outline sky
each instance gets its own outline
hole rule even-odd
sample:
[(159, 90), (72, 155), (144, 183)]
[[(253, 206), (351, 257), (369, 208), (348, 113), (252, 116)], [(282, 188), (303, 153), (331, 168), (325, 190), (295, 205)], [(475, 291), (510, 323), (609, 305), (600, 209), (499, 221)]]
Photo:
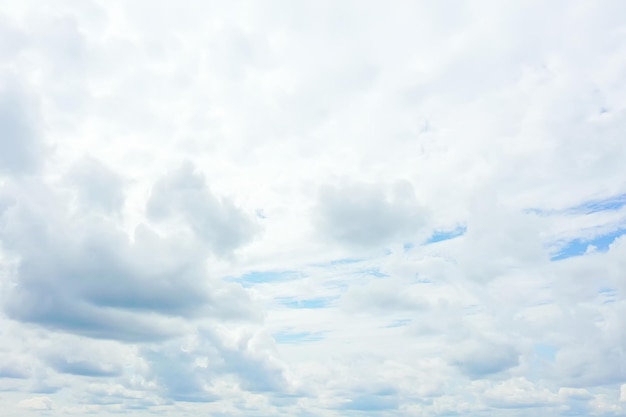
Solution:
[(115, 416), (312, 417), (425, 417), (626, 416), (626, 2), (615, 0), (493, 1), (253, 0), (0, 0), (0, 407), (5, 417)]

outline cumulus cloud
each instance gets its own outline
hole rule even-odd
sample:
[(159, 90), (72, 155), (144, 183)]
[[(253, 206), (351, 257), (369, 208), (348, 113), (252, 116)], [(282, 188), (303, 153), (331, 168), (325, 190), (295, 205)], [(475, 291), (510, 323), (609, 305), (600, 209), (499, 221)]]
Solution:
[(284, 365), (277, 359), (273, 340), (266, 335), (245, 329), (233, 329), (204, 327), (199, 329), (195, 336), (181, 344), (175, 341), (164, 346), (144, 349), (141, 354), (149, 365), (148, 377), (156, 382), (166, 397), (177, 401), (194, 402), (212, 402), (220, 399), (220, 395), (216, 388), (219, 379), (227, 375), (234, 376), (236, 382), (242, 390), (256, 392), (288, 393), (289, 389), (284, 373)]
[(549, 406), (557, 403), (557, 396), (553, 393), (546, 389), (542, 389), (537, 387), (529, 381), (523, 378), (517, 378), (508, 380), (486, 390), (484, 394), (485, 398), (490, 406), (497, 408), (532, 408)]
[(342, 298), (343, 304), (347, 310), (352, 311), (365, 312), (373, 314), (387, 314), (400, 311), (417, 312), (431, 309), (430, 303), (422, 295), (419, 287), (413, 286), (406, 281), (386, 279), (373, 279), (361, 287), (353, 286)]
[(18, 405), (21, 408), (32, 410), (51, 410), (54, 408), (54, 404), (52, 400), (48, 397), (32, 397), (32, 398), (20, 401)]
[(120, 343), (114, 340), (103, 340), (88, 338), (83, 336), (70, 334), (56, 334), (36, 347), (38, 353), (51, 370), (59, 373), (62, 378), (66, 374), (93, 377), (119, 376), (124, 373), (126, 367), (137, 366), (137, 362), (132, 357), (133, 345)]
[(228, 253), (250, 240), (256, 232), (255, 224), (229, 199), (216, 197), (210, 191), (202, 174), (196, 172), (192, 164), (188, 161), (178, 169), (170, 173), (156, 183), (152, 191), (147, 207), (148, 215), (155, 220), (166, 219), (170, 217), (178, 218), (183, 221), (204, 241), (217, 253), (222, 254)]
[(205, 314), (224, 318), (249, 317), (252, 313), (245, 301), (247, 296), (240, 287), (209, 279), (203, 262), (206, 252), (186, 236), (161, 236), (146, 226), (138, 225), (132, 238), (112, 222), (104, 218), (72, 216), (63, 197), (45, 185), (35, 183), (26, 185), (13, 196), (15, 203), (7, 206), (2, 215), (0, 231), (6, 250), (19, 258), (19, 265), (13, 277), (15, 284), (6, 295), (5, 309), (12, 318), (93, 337), (140, 341), (166, 338), (180, 332), (179, 318)]
[(390, 187), (379, 184), (369, 184), (363, 183), (343, 184), (339, 186), (325, 186), (320, 189), (319, 200), (316, 214), (317, 224), (322, 234), (338, 242), (359, 246), (370, 246), (388, 243), (396, 239), (412, 239), (425, 221), (426, 212), (417, 202), (411, 183), (399, 182)]
[(107, 366), (103, 366), (97, 363), (91, 363), (81, 360), (73, 361), (69, 361), (66, 359), (60, 358), (56, 358), (49, 362), (51, 366), (58, 372), (81, 376), (98, 377), (108, 377), (117, 376), (120, 374), (120, 370)]
[(519, 364), (519, 354), (513, 346), (506, 345), (486, 341), (482, 343), (473, 342), (465, 346), (460, 346), (454, 349), (454, 354), (459, 356), (451, 362), (456, 366), (466, 375), (473, 379), (482, 378), (489, 375), (501, 372)]

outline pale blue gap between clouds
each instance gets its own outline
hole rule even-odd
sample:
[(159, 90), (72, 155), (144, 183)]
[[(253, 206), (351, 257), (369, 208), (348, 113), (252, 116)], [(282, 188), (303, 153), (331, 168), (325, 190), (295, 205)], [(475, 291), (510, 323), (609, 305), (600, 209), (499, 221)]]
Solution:
[[(626, 233), (626, 225), (620, 225), (616, 229), (609, 232), (600, 234), (591, 238), (576, 238), (562, 244), (556, 244), (561, 248), (551, 255), (551, 260), (556, 261), (583, 255), (592, 247), (601, 252), (606, 252), (611, 244), (618, 238)], [(559, 210), (545, 210), (533, 208), (526, 211), (529, 213), (536, 214), (540, 216), (553, 216), (558, 215), (562, 216), (583, 215), (587, 215), (607, 211), (618, 211), (626, 206), (626, 194), (619, 194), (606, 198), (589, 200), (575, 206)]]
[[(557, 210), (527, 209), (525, 213), (546, 216), (586, 215), (604, 211), (617, 211), (626, 206), (626, 194), (621, 194), (612, 197), (587, 201), (565, 209)], [(626, 228), (621, 227), (613, 231), (590, 239), (578, 238), (569, 241), (562, 245), (559, 251), (551, 255), (550, 260), (554, 262), (585, 254), (592, 245), (597, 251), (606, 252), (613, 241), (626, 233)], [(306, 277), (303, 272), (291, 271), (252, 271), (237, 277), (230, 277), (230, 281), (238, 282), (245, 287), (296, 280)], [(281, 305), (290, 309), (324, 309), (332, 306), (340, 297), (317, 297), (309, 298), (287, 297), (279, 297), (275, 300)], [(308, 343), (324, 340), (324, 332), (298, 332), (286, 330), (272, 334), (278, 344)], [(429, 245), (461, 237), (467, 232), (467, 225), (458, 225), (452, 228), (434, 230), (426, 241), (421, 245)], [(554, 362), (558, 349), (551, 345), (539, 344), (534, 346), (535, 357), (532, 364), (534, 370), (531, 374), (536, 374), (541, 362)], [(323, 268), (330, 268), (361, 263), (362, 259), (345, 258), (313, 266)], [(603, 303), (613, 303), (617, 294), (615, 289), (609, 288), (600, 288), (597, 293), (603, 298)], [(359, 270), (360, 274), (369, 275), (378, 278), (384, 278), (389, 277), (374, 266)], [(387, 327), (404, 327), (410, 323), (410, 319), (402, 319), (391, 322)], [(405, 252), (412, 250), (416, 246), (412, 243), (408, 242), (402, 246)], [(351, 409), (361, 409), (357, 406)]]
[[(616, 211), (626, 206), (626, 193), (602, 199), (590, 200), (575, 206), (560, 210), (548, 210), (533, 208), (524, 211), (529, 214), (536, 214), (541, 216), (562, 215), (585, 215), (605, 211)], [(591, 239), (579, 238), (574, 239), (561, 246), (559, 251), (551, 255), (551, 260), (556, 261), (576, 256), (584, 255), (591, 245), (601, 252), (606, 252), (613, 241), (626, 233), (626, 227), (621, 227), (611, 232), (597, 236)], [(237, 278), (229, 279), (240, 283), (246, 287), (261, 283), (281, 281), (302, 278), (298, 271), (254, 271)], [(427, 245), (457, 238), (463, 236), (467, 231), (467, 225), (459, 225), (452, 228), (434, 230), (426, 241), (421, 244)], [(362, 260), (346, 258), (334, 261), (318, 266), (323, 267), (329, 267), (360, 262)], [(415, 247), (414, 243), (408, 242), (403, 245), (403, 250), (408, 251)], [(370, 271), (374, 276), (381, 277), (386, 276), (375, 268)]]
[[(626, 226), (621, 226), (610, 232), (599, 235), (592, 238), (576, 238), (559, 245), (560, 249), (551, 255), (551, 260), (556, 261), (576, 256), (584, 255), (590, 247), (595, 247), (596, 251), (606, 252), (611, 244), (618, 238), (626, 233)], [(552, 216), (559, 215), (563, 216), (572, 215), (587, 215), (605, 211), (617, 211), (626, 206), (626, 194), (620, 194), (609, 198), (590, 200), (582, 203), (565, 209), (557, 210), (548, 210), (533, 208), (526, 210), (526, 213), (542, 216)], [(424, 244), (432, 244), (456, 238), (464, 235), (467, 231), (467, 225), (461, 225), (451, 229), (435, 230)], [(404, 250), (410, 250), (415, 246), (411, 243), (405, 243)]]
[[(613, 241), (626, 233), (626, 227), (621, 227), (613, 231), (590, 239), (580, 238), (573, 239), (562, 245), (558, 252), (552, 254), (550, 260), (556, 261), (576, 256), (584, 255), (591, 245), (601, 252), (606, 252)], [(561, 215), (590, 214), (602, 211), (614, 211), (626, 206), (626, 193), (599, 200), (591, 200), (575, 206), (561, 210), (547, 210), (531, 208), (525, 211), (529, 214), (536, 214), (542, 216)], [(259, 284), (295, 280), (302, 278), (303, 274), (297, 271), (251, 271), (239, 277), (232, 277), (227, 280), (240, 283), (243, 287), (249, 287)], [(452, 228), (434, 230), (426, 241), (421, 244), (428, 245), (453, 239), (463, 236), (467, 231), (467, 225), (459, 225)], [(319, 307), (325, 304), (320, 300), (312, 300), (309, 304), (307, 299), (296, 302), (288, 302), (284, 304), (297, 308), (314, 308), (307, 305), (315, 305)], [(324, 268), (361, 262), (363, 260), (358, 259), (346, 258), (315, 266)], [(379, 269), (375, 268), (361, 271), (380, 278), (387, 277)], [(403, 245), (404, 251), (409, 251), (415, 247), (414, 243), (408, 242)]]
[[(616, 211), (626, 206), (626, 194), (621, 194), (603, 199), (590, 200), (572, 207), (560, 210), (548, 210), (533, 208), (524, 211), (529, 214), (536, 214), (541, 216), (562, 215), (584, 215), (591, 214), (603, 211)], [(617, 238), (626, 233), (626, 227), (621, 227), (611, 232), (598, 236), (592, 239), (575, 239), (570, 241), (557, 253), (552, 255), (551, 260), (560, 260), (575, 256), (583, 255), (590, 245), (595, 247), (602, 252), (606, 251), (611, 243)], [(434, 230), (431, 235), (423, 244), (426, 245), (441, 242), (463, 236), (467, 231), (467, 225), (459, 225), (453, 228)], [(404, 250), (407, 251), (415, 247), (414, 243), (408, 242), (404, 244)]]

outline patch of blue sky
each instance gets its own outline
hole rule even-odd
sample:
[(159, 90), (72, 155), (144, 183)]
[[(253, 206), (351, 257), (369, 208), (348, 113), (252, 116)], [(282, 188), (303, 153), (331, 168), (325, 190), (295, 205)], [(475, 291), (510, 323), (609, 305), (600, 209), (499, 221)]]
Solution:
[(324, 332), (299, 332), (283, 331), (273, 334), (274, 340), (279, 344), (294, 344), (312, 342), (320, 341), (324, 339)]
[(589, 214), (598, 212), (603, 211), (611, 211), (618, 210), (625, 206), (626, 206), (626, 194), (622, 194), (610, 197), (605, 199), (595, 200), (591, 200), (566, 210), (568, 213), (577, 214)]
[(408, 242), (403, 244), (403, 249), (406, 253), (407, 252), (416, 246), (412, 243)]
[(299, 279), (305, 277), (302, 273), (295, 271), (253, 271), (238, 277), (227, 278), (227, 280), (240, 283), (245, 288), (260, 284), (285, 281)]
[(397, 397), (394, 393), (385, 393), (381, 394), (366, 394), (358, 395), (352, 398), (347, 402), (343, 404), (340, 408), (346, 410), (352, 410), (364, 412), (372, 412), (390, 410), (398, 408), (399, 404)]
[(554, 362), (555, 360), (558, 349), (552, 345), (539, 343), (534, 345), (534, 352), (537, 357), (541, 359), (550, 362)]
[(536, 208), (528, 208), (523, 210), (523, 212), (528, 214), (545, 215), (554, 214), (558, 212), (554, 210), (547, 210)]
[(326, 281), (324, 284), (327, 289), (332, 290), (340, 291), (344, 291), (348, 290), (350, 286), (350, 282), (344, 278), (334, 278), (336, 279), (331, 279)]
[(329, 307), (332, 302), (338, 299), (338, 297), (324, 297), (305, 299), (301, 299), (293, 297), (287, 298), (279, 298), (278, 301), (283, 305), (289, 308), (298, 309), (320, 309), (324, 308)]
[(367, 275), (373, 276), (377, 278), (385, 278), (390, 276), (388, 274), (382, 273), (378, 267), (374, 267), (374, 268), (365, 269), (361, 271), (360, 272)]
[(557, 210), (547, 210), (535, 208), (527, 209), (526, 212), (541, 215), (585, 215), (605, 211), (614, 211), (619, 210), (626, 206), (626, 194), (619, 194), (619, 195), (608, 197), (609, 198), (590, 200), (582, 203), (565, 209)]
[(549, 344), (538, 343), (533, 346), (533, 354), (530, 361), (529, 368), (528, 379), (534, 382), (539, 381), (546, 370), (546, 362), (551, 363), (555, 362), (558, 351), (556, 347)]
[(256, 216), (261, 219), (266, 219), (267, 217), (262, 209), (257, 209), (255, 212)]
[(313, 266), (320, 267), (329, 267), (345, 265), (351, 264), (358, 263), (363, 261), (363, 259), (353, 258), (346, 258), (342, 259), (339, 259), (330, 261), (325, 263), (313, 264)]
[(602, 304), (606, 304), (613, 303), (617, 301), (617, 290), (612, 288), (601, 288), (598, 292), (598, 293), (602, 298)]
[(421, 275), (417, 274), (414, 276), (416, 277), (415, 282), (421, 284), (431, 284), (434, 282), (428, 278), (420, 276)]
[(619, 237), (626, 234), (626, 228), (620, 228), (615, 231), (598, 236), (592, 239), (574, 239), (570, 241), (557, 252), (551, 256), (551, 261), (556, 261), (578, 256), (584, 255), (592, 245), (598, 252), (606, 252), (611, 244)]
[(450, 230), (435, 230), (429, 238), (423, 244), (431, 244), (452, 239), (459, 237), (465, 234), (467, 230), (467, 227), (463, 225)]
[(395, 320), (386, 326), (384, 327), (388, 328), (406, 327), (411, 321), (410, 319), (398, 319), (400, 320)]

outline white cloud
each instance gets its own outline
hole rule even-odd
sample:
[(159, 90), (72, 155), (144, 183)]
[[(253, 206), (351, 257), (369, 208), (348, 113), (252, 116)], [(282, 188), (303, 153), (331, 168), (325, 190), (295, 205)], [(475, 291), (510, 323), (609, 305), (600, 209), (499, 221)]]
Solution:
[(25, 0), (3, 4), (0, 20), (0, 308), (0, 404), (10, 417), (22, 415), (17, 404), (55, 415), (176, 414), (311, 416), (367, 415), (523, 415), (525, 407), (549, 417), (623, 414), (625, 369), (621, 366), (626, 340), (625, 262), (626, 214), (624, 178), (626, 107), (624, 5), (620, 2), (428, 2), (320, 1), (316, 2), (68, 1), (49, 3)]
[(505, 381), (490, 388), (484, 393), (486, 401), (490, 406), (498, 408), (532, 408), (549, 406), (557, 403), (557, 396), (548, 390), (535, 387), (534, 384), (523, 378), (516, 378)]
[(22, 408), (33, 410), (51, 410), (54, 408), (54, 404), (52, 400), (48, 397), (33, 397), (28, 399), (20, 401), (19, 406)]
[(619, 415), (623, 413), (624, 409), (620, 404), (616, 404), (608, 395), (603, 394), (599, 394), (590, 402), (591, 414), (594, 415)]

